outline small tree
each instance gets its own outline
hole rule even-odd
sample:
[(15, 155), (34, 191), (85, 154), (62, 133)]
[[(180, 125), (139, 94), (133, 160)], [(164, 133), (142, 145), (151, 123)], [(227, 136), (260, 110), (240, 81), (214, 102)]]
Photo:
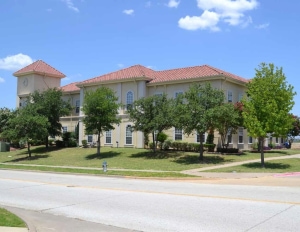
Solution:
[(261, 164), (264, 168), (264, 140), (268, 134), (279, 135), (287, 134), (294, 120), (289, 113), (294, 104), (293, 98), (296, 93), (293, 91), (293, 87), (287, 84), (285, 75), (284, 74), (282, 68), (278, 68), (271, 64), (262, 63), (256, 71), (256, 75), (247, 85), (248, 89), (246, 91), (248, 98), (242, 100), (244, 106), (242, 114), (244, 120), (244, 124), (251, 136), (258, 138), (261, 154)]
[(14, 117), (14, 111), (9, 109), (5, 107), (4, 108), (0, 108), (0, 135), (0, 139), (3, 138), (3, 134), (2, 136), (1, 134), (5, 129), (5, 128), (7, 125), (8, 121)]
[(221, 137), (221, 142), (222, 148), (223, 148), (227, 149), (229, 144), (228, 137), (228, 135), (231, 135), (236, 132), (239, 126), (241, 126), (241, 116), (238, 109), (231, 103), (226, 103), (221, 105), (221, 106), (214, 110), (214, 124), (215, 128), (219, 133)]
[(47, 135), (47, 128), (49, 127), (49, 123), (46, 117), (38, 114), (35, 107), (32, 105), (27, 105), (26, 107), (18, 109), (15, 117), (9, 119), (7, 128), (3, 133), (5, 137), (14, 140), (14, 139), (18, 140), (22, 139), (27, 141), (28, 156), (31, 157), (30, 140), (34, 139), (39, 139), (42, 137)]
[(152, 133), (153, 145), (153, 149), (156, 153), (157, 141), (157, 136), (155, 136), (155, 132), (158, 135), (164, 130), (168, 129), (172, 127), (172, 109), (171, 111), (172, 105), (172, 100), (167, 98), (167, 94), (161, 94), (163, 95), (158, 95), (146, 97), (147, 98), (142, 98), (134, 102), (133, 107), (129, 111), (129, 116), (131, 121), (135, 123), (133, 127), (135, 130), (143, 132), (146, 137), (150, 133)]
[(300, 135), (300, 120), (298, 116), (294, 115), (291, 114), (292, 119), (293, 117), (293, 122), (291, 126), (291, 128), (288, 132), (287, 137), (289, 141), (290, 145), (290, 147), (293, 142), (295, 138), (295, 137)]
[(85, 93), (84, 101), (82, 110), (85, 114), (83, 121), (85, 125), (85, 129), (87, 133), (94, 131), (98, 134), (97, 145), (97, 154), (100, 155), (100, 146), (101, 148), (100, 139), (104, 131), (114, 130), (114, 124), (119, 124), (121, 120), (118, 116), (118, 109), (120, 105), (117, 103), (118, 97), (116, 97), (114, 92), (110, 89), (106, 87), (101, 87), (93, 91), (89, 91)]
[[(176, 100), (176, 104), (175, 111), (176, 119), (175, 123), (176, 127), (183, 129), (186, 134), (192, 134), (195, 130), (201, 139), (207, 130), (212, 127), (214, 111), (215, 108), (220, 106), (224, 101), (224, 94), (222, 90), (216, 89), (211, 86), (210, 83), (205, 83), (204, 85), (198, 84), (193, 84), (186, 93), (178, 96)], [(200, 150), (199, 159), (203, 162), (203, 141), (204, 140), (200, 139)]]
[(49, 123), (47, 129), (48, 133), (44, 136), (44, 140), (47, 148), (48, 148), (48, 139), (49, 135), (52, 136), (57, 136), (61, 135), (62, 126), (60, 122), (60, 117), (66, 116), (70, 114), (72, 107), (70, 103), (63, 100), (62, 97), (62, 91), (58, 89), (54, 88), (50, 88), (42, 92), (36, 91), (30, 95), (27, 101), (27, 105), (33, 105), (36, 109), (37, 114), (46, 117)]

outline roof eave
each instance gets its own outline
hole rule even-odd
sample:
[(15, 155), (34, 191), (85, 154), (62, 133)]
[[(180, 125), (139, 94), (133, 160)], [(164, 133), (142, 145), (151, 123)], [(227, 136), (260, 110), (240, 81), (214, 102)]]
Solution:
[(16, 77), (19, 77), (27, 75), (34, 74), (46, 75), (48, 76), (62, 79), (63, 78), (67, 76), (63, 74), (64, 75), (60, 75), (50, 74), (45, 72), (29, 71), (28, 72), (14, 73), (12, 74)]

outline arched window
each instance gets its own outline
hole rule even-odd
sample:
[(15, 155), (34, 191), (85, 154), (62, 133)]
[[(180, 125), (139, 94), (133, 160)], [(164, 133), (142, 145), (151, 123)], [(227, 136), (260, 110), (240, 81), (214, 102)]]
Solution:
[(133, 93), (134, 92), (130, 91), (128, 93), (127, 91), (126, 102), (126, 108), (127, 110), (131, 108), (133, 103), (134, 95), (133, 97)]

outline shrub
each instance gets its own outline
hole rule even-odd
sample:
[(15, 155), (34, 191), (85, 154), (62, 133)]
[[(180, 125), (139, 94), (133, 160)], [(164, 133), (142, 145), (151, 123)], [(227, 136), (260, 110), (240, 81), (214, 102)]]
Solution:
[(186, 142), (181, 142), (180, 145), (180, 150), (183, 151), (187, 151), (188, 145), (188, 143)]
[(61, 147), (65, 147), (65, 145), (64, 141), (58, 140), (55, 141), (56, 147), (63, 148)]
[(203, 144), (205, 148), (209, 149), (208, 150), (208, 152), (214, 152), (214, 151), (216, 144), (209, 144), (205, 143), (207, 144)]
[(48, 141), (48, 145), (51, 146), (53, 146), (54, 140), (55, 139), (49, 139)]
[(154, 143), (152, 142), (147, 143), (149, 144), (149, 148), (152, 149), (154, 149)]
[(162, 144), (162, 149), (165, 150), (169, 150), (170, 146), (171, 148), (172, 141), (171, 140), (167, 140), (163, 142), (165, 143)]
[(88, 147), (87, 140), (82, 140), (82, 145), (85, 149), (86, 148)]
[(239, 149), (237, 148), (222, 148), (218, 147), (217, 150), (217, 152), (224, 153), (238, 153), (239, 151)]
[(75, 140), (71, 139), (70, 141), (69, 139), (68, 146), (69, 147), (77, 147), (77, 142)]
[(168, 136), (168, 135), (163, 132), (160, 132), (157, 136), (157, 141), (161, 142), (162, 143), (167, 140)]
[(267, 145), (269, 146), (268, 147), (272, 149), (275, 147), (275, 144), (271, 143)]
[(206, 144), (213, 144), (214, 142), (214, 134), (212, 133), (213, 134), (209, 134), (207, 135)]
[(252, 149), (254, 150), (258, 150), (258, 143), (256, 142), (255, 141), (252, 145)]
[(173, 141), (171, 145), (173, 149), (176, 149), (178, 151), (180, 148), (180, 142), (176, 141)]

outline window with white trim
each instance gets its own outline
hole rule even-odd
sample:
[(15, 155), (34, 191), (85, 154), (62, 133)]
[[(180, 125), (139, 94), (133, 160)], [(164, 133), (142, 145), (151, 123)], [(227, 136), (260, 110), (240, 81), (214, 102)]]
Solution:
[(280, 138), (276, 137), (275, 142), (277, 145), (279, 143), (279, 139)]
[(79, 113), (80, 111), (80, 100), (76, 100), (75, 105), (75, 113)]
[(182, 140), (182, 129), (175, 128), (175, 137), (174, 135), (175, 140)]
[(238, 129), (238, 142), (239, 144), (243, 144), (244, 143), (243, 139), (243, 135), (244, 127), (243, 129), (242, 127)]
[(228, 91), (227, 94), (227, 98), (228, 102), (233, 102), (233, 95), (232, 91)]
[(87, 135), (87, 141), (88, 143), (92, 143), (93, 141), (93, 135)]
[[(200, 136), (197, 132), (197, 137), (196, 142), (199, 143), (200, 143)], [(203, 134), (202, 139), (203, 144), (205, 141), (205, 134)]]
[(105, 143), (107, 144), (111, 144), (112, 142), (112, 131), (110, 130), (108, 131), (106, 131), (105, 138)]
[(134, 98), (133, 92), (132, 91), (128, 91), (130, 92), (127, 92), (126, 99), (126, 110), (129, 110), (132, 106)]
[(127, 125), (126, 128), (126, 143), (127, 145), (131, 145), (132, 143), (132, 129), (131, 125)]
[(62, 132), (65, 133), (68, 131), (67, 128), (67, 126), (63, 126), (62, 128)]
[(248, 138), (248, 144), (252, 144), (253, 142), (253, 138), (254, 137), (250, 136)]
[(228, 144), (232, 144), (232, 131), (231, 133), (232, 129), (233, 128), (229, 128), (227, 134), (227, 138)]

